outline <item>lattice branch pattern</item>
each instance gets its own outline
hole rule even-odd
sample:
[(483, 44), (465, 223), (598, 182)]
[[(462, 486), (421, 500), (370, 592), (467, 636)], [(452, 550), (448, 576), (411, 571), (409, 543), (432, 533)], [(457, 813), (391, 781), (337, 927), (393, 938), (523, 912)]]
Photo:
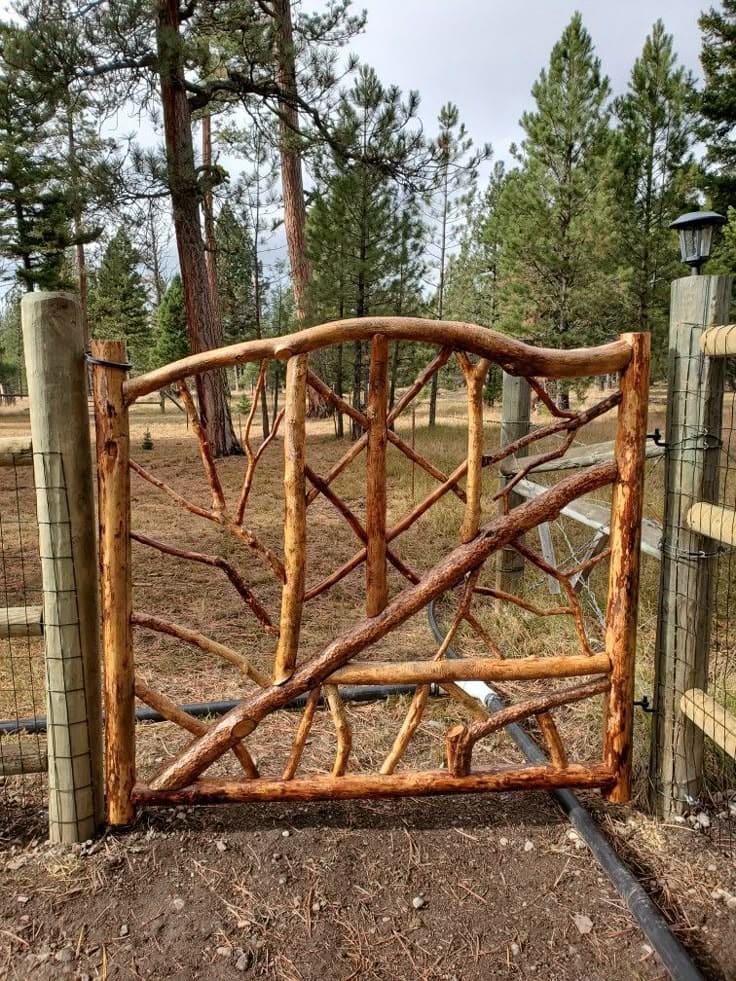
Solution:
[[(133, 532), (133, 541), (175, 558), (220, 569), (262, 629), (276, 643), (272, 679), (255, 669), (244, 655), (194, 630), (148, 613), (133, 612), (130, 623), (175, 637), (233, 665), (247, 682), (256, 684), (235, 709), (209, 727), (193, 719), (137, 677), (136, 695), (196, 738), (146, 786), (130, 793), (137, 800), (182, 800), (183, 787), (192, 799), (259, 799), (266, 797), (356, 796), (360, 794), (448, 792), (518, 786), (597, 785), (623, 800), (629, 788), (626, 694), (632, 673), (633, 643), (631, 601), (609, 611), (605, 654), (592, 654), (576, 583), (597, 564), (610, 559), (612, 582), (626, 576), (629, 591), (636, 586), (637, 557), (621, 543), (635, 541), (641, 510), (641, 480), (646, 409), (647, 344), (644, 335), (626, 335), (630, 356), (620, 390), (581, 411), (560, 411), (540, 380), (518, 363), (496, 359), (525, 378), (554, 420), (493, 453), (484, 452), (482, 389), (493, 357), (473, 358), (459, 345), (442, 346), (390, 412), (387, 403), (388, 336), (378, 332), (372, 339), (366, 411), (341, 399), (308, 368), (305, 352), (288, 356), (285, 404), (267, 439), (254, 449), (251, 438), (255, 409), (267, 377), (268, 357), (262, 358), (244, 433), (245, 471), (237, 502), (231, 511), (194, 402), (183, 376), (175, 380), (195, 436), (211, 499), (208, 507), (188, 500), (138, 463), (130, 461), (130, 470), (157, 488), (179, 508), (218, 525), (257, 557), (282, 587), (281, 613), (271, 612), (232, 563), (219, 556), (188, 550)], [(466, 385), (468, 424), (466, 457), (451, 474), (446, 474), (393, 431), (394, 422), (455, 353)], [(414, 678), (417, 688), (380, 770), (381, 790), (370, 775), (348, 773), (353, 735), (337, 683), (372, 683), (378, 673), (383, 681)], [(550, 565), (521, 539), (526, 532), (556, 516), (571, 500), (609, 484), (615, 485), (611, 545), (563, 572)], [(471, 609), (479, 596), (516, 606), (538, 616), (570, 616), (574, 623), (580, 655), (505, 660), (502, 648)], [(509, 497), (516, 483), (538, 466), (563, 456), (583, 427), (617, 406), (620, 414), (615, 459), (561, 480), (542, 495), (509, 511)], [(352, 660), (458, 582), (464, 582), (447, 636), (429, 661), (361, 664)], [(361, 564), (366, 567), (366, 618), (298, 665), (303, 605), (321, 596)], [(432, 679), (477, 719), (446, 734), (447, 773), (396, 772), (425, 712)], [(392, 544), (449, 492), (464, 504), (458, 547), (422, 576), (403, 561)], [(516, 770), (508, 778), (472, 768), (473, 746), (508, 723), (534, 717), (551, 760), (547, 767)], [(281, 427), (283, 431), (285, 511), (283, 553), (279, 555), (245, 523), (257, 468)], [(306, 586), (308, 508), (320, 494), (332, 505), (362, 546), (350, 559), (314, 585)], [(307, 463), (305, 407), (308, 385), (365, 431), (324, 476)], [(598, 694), (608, 701), (605, 758), (603, 766), (570, 764), (551, 710)], [(547, 608), (480, 582), (485, 561), (502, 546), (511, 546), (530, 564), (559, 582), (567, 603)], [(260, 777), (243, 740), (270, 714), (303, 693), (308, 697), (279, 783)], [(456, 683), (464, 678), (564, 678), (583, 674), (605, 677), (523, 702), (491, 716)], [(387, 526), (386, 455), (389, 444), (433, 478), (438, 486), (391, 527)], [(304, 749), (322, 693), (334, 723), (336, 748), (331, 777), (297, 777)], [(500, 502), (501, 514), (481, 528), (483, 471), (538, 442), (556, 436), (562, 441), (552, 449), (533, 456), (490, 499)], [(363, 521), (333, 488), (334, 480), (366, 450), (366, 507)], [(487, 648), (489, 658), (447, 662), (446, 653), (462, 623), (467, 623)], [(201, 773), (230, 749), (244, 772), (240, 788), (200, 781)], [(392, 566), (409, 584), (396, 595), (389, 596), (388, 566)], [(104, 413), (98, 405), (98, 425), (104, 426)]]

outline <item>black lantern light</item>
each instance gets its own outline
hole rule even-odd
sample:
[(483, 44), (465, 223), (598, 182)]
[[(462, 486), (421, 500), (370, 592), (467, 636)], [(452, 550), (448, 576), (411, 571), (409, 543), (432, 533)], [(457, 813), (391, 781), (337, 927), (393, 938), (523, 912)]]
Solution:
[(692, 275), (697, 275), (701, 266), (710, 256), (714, 228), (725, 223), (726, 219), (721, 214), (711, 211), (685, 213), (668, 226), (678, 232), (682, 261), (691, 267)]

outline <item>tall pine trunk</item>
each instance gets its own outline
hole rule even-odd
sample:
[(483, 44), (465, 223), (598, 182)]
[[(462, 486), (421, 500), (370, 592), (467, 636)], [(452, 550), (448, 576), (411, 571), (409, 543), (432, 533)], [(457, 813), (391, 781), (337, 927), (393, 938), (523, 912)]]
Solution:
[(279, 104), (280, 117), (279, 126), (284, 222), (292, 279), (296, 316), (301, 325), (308, 323), (310, 314), (309, 290), (311, 279), (311, 271), (306, 244), (306, 211), (299, 141), (299, 118), (295, 103), (297, 92), (296, 70), (291, 9), (291, 0), (273, 0), (272, 6), (275, 22), (276, 76), (279, 89), (284, 95)]
[[(200, 195), (195, 166), (192, 136), (191, 116), (184, 80), (184, 58), (179, 26), (179, 5), (177, 0), (158, 0), (156, 34), (165, 140), (168, 182), (171, 198), (179, 261), (183, 285), (189, 337), (192, 354), (221, 346), (223, 341), (222, 329), (211, 296), (205, 249), (200, 220)], [(211, 449), (216, 457), (242, 452), (232, 425), (224, 371), (213, 371), (197, 376), (196, 384), (201, 418)]]

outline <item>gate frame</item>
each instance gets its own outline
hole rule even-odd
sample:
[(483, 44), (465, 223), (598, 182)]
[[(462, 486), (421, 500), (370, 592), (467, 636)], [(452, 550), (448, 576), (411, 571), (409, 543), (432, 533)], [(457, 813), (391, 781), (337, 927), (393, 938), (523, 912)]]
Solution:
[[(95, 366), (95, 414), (97, 431), (101, 584), (105, 683), (108, 820), (113, 826), (131, 823), (137, 803), (397, 796), (509, 789), (587, 786), (602, 788), (610, 800), (622, 803), (630, 798), (634, 667), (640, 535), (648, 394), (649, 334), (627, 334), (600, 348), (561, 351), (534, 348), (476, 325), (403, 318), (367, 318), (326, 324), (284, 337), (247, 342), (192, 356), (125, 382), (123, 348), (113, 342), (93, 342), (93, 355), (108, 364)], [(307, 376), (305, 354), (320, 347), (355, 339), (372, 339), (374, 391), (379, 388), (386, 340), (414, 340), (480, 356), (516, 374), (567, 378), (621, 371), (615, 460), (563, 481), (548, 494), (520, 506), (480, 530), (467, 544), (459, 546), (416, 585), (408, 587), (385, 608), (385, 549), (368, 548), (369, 617), (304, 665), (295, 669), (296, 644), (292, 629), (278, 646), (277, 672), (272, 684), (228, 712), (147, 786), (135, 784), (134, 670), (131, 631), (129, 437), (128, 408), (138, 398), (162, 386), (208, 370), (269, 358), (287, 360), (287, 392), (285, 492), (287, 500), (285, 539), (286, 585), (282, 595), (282, 628), (291, 626), (303, 600), (302, 550), (304, 509), (295, 505), (305, 492), (303, 407)], [(588, 765), (560, 763), (497, 771), (435, 771), (317, 776), (286, 780), (196, 781), (201, 771), (224, 752), (238, 746), (263, 718), (295, 697), (323, 684), (368, 683), (351, 657), (381, 637), (481, 563), (501, 545), (533, 527), (562, 502), (609, 483), (613, 486), (608, 612), (604, 654), (590, 656), (583, 670), (573, 669), (574, 658), (474, 659), (458, 662), (375, 664), (369, 683), (393, 681), (402, 670), (420, 685), (432, 679), (572, 676), (600, 672), (609, 674), (607, 706), (603, 764)], [(385, 449), (373, 426), (385, 427), (385, 416), (369, 392), (368, 441), (380, 458)], [(376, 536), (386, 535), (376, 499), (366, 502)], [(477, 431), (467, 455), (483, 453)], [(468, 496), (466, 518), (478, 504)], [(482, 386), (474, 385), (475, 396), (482, 399)]]

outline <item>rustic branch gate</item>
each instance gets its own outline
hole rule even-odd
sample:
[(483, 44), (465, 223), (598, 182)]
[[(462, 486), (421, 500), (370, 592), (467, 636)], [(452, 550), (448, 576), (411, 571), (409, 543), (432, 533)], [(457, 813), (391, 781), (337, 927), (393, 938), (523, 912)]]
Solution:
[[(248, 342), (196, 355), (126, 382), (122, 344), (100, 341), (94, 347), (103, 626), (108, 820), (114, 825), (130, 823), (138, 803), (200, 802), (375, 797), (555, 787), (601, 787), (612, 801), (627, 801), (630, 791), (633, 681), (649, 348), (648, 335), (630, 334), (599, 348), (564, 351), (536, 349), (478, 326), (403, 318), (369, 318), (327, 324), (284, 337)], [(131, 538), (160, 552), (221, 568), (274, 645), (272, 676), (267, 678), (240, 652), (176, 623), (132, 609)], [(193, 718), (134, 674), (132, 634), (134, 625), (162, 632), (230, 662), (253, 687), (237, 706), (212, 725)], [(195, 433), (212, 500), (208, 508), (192, 502), (130, 458), (128, 409), (138, 398), (176, 383)], [(272, 616), (242, 575), (222, 557), (180, 549), (131, 531), (130, 470), (186, 511), (218, 525), (282, 583), (280, 616)], [(468, 701), (457, 681), (583, 678), (590, 680), (514, 704), (504, 712), (449, 729), (445, 735), (446, 769), (395, 771), (421, 719), (431, 682), (440, 684), (451, 697)], [(242, 489), (235, 507), (229, 505), (185, 378), (251, 361), (262, 364), (245, 433), (246, 463)], [(468, 428), (466, 460), (447, 475), (401, 439), (392, 427), (396, 419), (454, 353), (466, 382)], [(270, 358), (286, 361), (286, 398), (268, 442), (283, 425), (285, 514), (282, 553), (262, 542), (245, 520), (255, 471), (266, 444), (253, 451), (249, 433)], [(347, 773), (352, 738), (338, 686), (399, 682), (417, 685), (404, 722), (379, 773)], [(609, 485), (613, 487), (610, 547), (579, 567), (560, 573), (521, 540), (524, 533), (553, 518), (575, 498)], [(543, 657), (505, 657), (474, 615), (471, 603), (480, 595), (546, 615), (571, 615), (575, 624), (581, 653)], [(493, 361), (510, 374), (524, 376), (550, 412), (550, 422), (488, 455), (483, 449), (482, 391), (487, 371)], [(582, 427), (617, 406), (618, 418), (614, 458), (559, 481), (544, 493), (509, 510), (509, 499), (516, 484), (543, 463), (562, 456)], [(458, 609), (446, 640), (430, 659), (396, 661), (352, 660), (458, 583), (463, 584)], [(300, 630), (304, 608), (361, 565), (365, 564), (366, 619), (338, 634), (315, 655), (301, 656)], [(459, 544), (421, 577), (397, 554), (394, 542), (448, 492), (464, 502)], [(305, 404), (311, 385), (365, 431), (325, 476), (312, 471), (306, 455)], [(320, 494), (333, 505), (354, 532), (361, 546), (350, 560), (320, 582), (307, 585), (308, 508)], [(366, 412), (340, 399), (308, 369), (308, 353), (326, 346), (358, 340), (371, 341), (370, 377)], [(558, 579), (568, 603), (550, 610), (537, 610), (524, 599), (479, 581), (485, 562), (502, 547), (510, 547), (536, 568)], [(136, 782), (134, 702), (136, 696), (197, 738), (146, 784)], [(536, 719), (550, 757), (549, 764), (490, 770), (475, 769), (472, 758), (475, 743), (510, 721)], [(603, 760), (593, 763), (568, 761), (551, 709), (602, 694), (605, 710)], [(261, 776), (244, 742), (263, 720), (301, 694), (308, 698), (280, 779)], [(437, 487), (392, 527), (387, 527), (386, 452), (389, 442), (437, 481)], [(604, 649), (595, 653), (588, 643), (572, 578), (608, 557), (609, 593)], [(387, 342), (409, 341), (438, 346), (439, 351), (391, 411), (387, 407)], [(538, 378), (567, 379), (620, 371), (620, 389), (580, 412), (559, 410)], [(336, 755), (331, 775), (296, 776), (322, 688), (335, 723)], [(563, 437), (559, 447), (530, 456), (496, 494), (502, 514), (480, 526), (483, 470), (553, 435)], [(333, 481), (364, 449), (367, 453), (365, 522), (334, 492)], [(444, 654), (462, 620), (470, 625), (485, 641), (490, 656), (449, 661)], [(231, 750), (244, 771), (240, 780), (201, 779), (203, 772)], [(409, 583), (389, 598), (389, 566)]]

